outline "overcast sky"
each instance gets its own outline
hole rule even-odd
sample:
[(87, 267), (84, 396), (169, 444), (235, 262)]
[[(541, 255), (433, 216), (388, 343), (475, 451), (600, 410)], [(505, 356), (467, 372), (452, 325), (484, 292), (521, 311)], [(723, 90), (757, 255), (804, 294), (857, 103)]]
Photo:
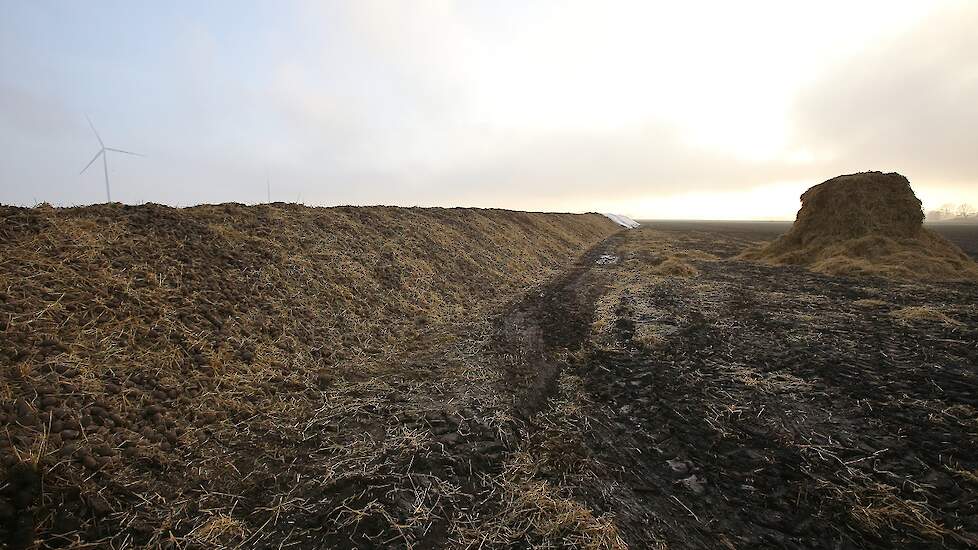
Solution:
[(978, 2), (898, 1), (591, 2), (430, 2), (416, 1), (282, 2), (0, 1), (0, 203), (73, 205), (105, 201), (101, 163), (78, 175), (99, 148), (84, 116), (89, 114), (107, 146), (144, 153), (144, 158), (109, 153), (113, 200), (187, 205), (205, 202), (265, 202), (267, 173), (273, 200), (323, 204), (463, 205), (562, 211), (614, 211), (641, 218), (793, 219), (801, 191), (830, 177), (865, 170), (897, 171), (907, 175), (928, 209), (945, 202), (978, 202)]

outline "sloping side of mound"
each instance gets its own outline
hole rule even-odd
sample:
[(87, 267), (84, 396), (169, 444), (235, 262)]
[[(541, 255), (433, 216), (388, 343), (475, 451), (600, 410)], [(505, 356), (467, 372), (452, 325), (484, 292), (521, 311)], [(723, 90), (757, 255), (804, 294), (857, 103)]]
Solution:
[[(0, 547), (80, 541), (93, 547), (174, 545), (192, 548), (237, 548), (301, 542), (300, 547), (362, 547), (379, 532), (398, 532), (407, 521), (404, 540), (447, 537), (422, 516), (397, 516), (401, 499), (419, 498), (442, 518), (455, 513), (456, 485), (421, 486), (421, 481), (450, 475), (441, 462), (414, 461), (414, 454), (440, 454), (427, 426), (445, 419), (426, 416), (432, 406), (461, 409), (453, 384), (466, 383), (457, 377), (494, 309), (542, 281), (620, 228), (601, 215), (549, 214), (477, 209), (315, 208), (280, 204), (248, 207), (232, 204), (178, 209), (152, 205), (134, 207), (111, 205), (66, 209), (0, 207), (0, 512)], [(494, 442), (493, 432), (469, 413), (468, 449)], [(396, 486), (400, 497), (378, 505)], [(402, 482), (412, 466), (421, 473)]]
[(739, 258), (785, 265), (804, 265), (815, 271), (833, 275), (874, 275), (900, 279), (956, 280), (978, 280), (978, 265), (954, 244), (922, 226), (923, 216), (921, 205), (905, 177), (896, 173), (866, 172), (836, 177), (811, 188), (801, 196), (802, 206), (790, 231), (769, 244), (744, 252)]
[(5, 363), (28, 371), (56, 360), (87, 370), (134, 364), (165, 369), (192, 363), (221, 363), (221, 369), (249, 370), (248, 363), (282, 360), (304, 353), (307, 365), (333, 365), (347, 360), (361, 363), (420, 346), (441, 327), (454, 325), (486, 312), (487, 308), (542, 280), (618, 228), (600, 215), (549, 214), (477, 209), (411, 209), (387, 207), (312, 208), (293, 205), (245, 206), (231, 204), (178, 209), (154, 205), (0, 210), (0, 309), (3, 313)]

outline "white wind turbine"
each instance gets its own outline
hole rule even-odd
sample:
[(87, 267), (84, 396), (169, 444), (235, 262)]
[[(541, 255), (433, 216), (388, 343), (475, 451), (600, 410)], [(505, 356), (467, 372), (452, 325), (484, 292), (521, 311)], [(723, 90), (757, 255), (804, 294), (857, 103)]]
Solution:
[(92, 159), (79, 174), (83, 174), (101, 155), (103, 164), (107, 202), (111, 202), (111, 198), (107, 165), (107, 157), (106, 152), (109, 151), (139, 156), (145, 156), (140, 154), (113, 148), (106, 147), (89, 117), (86, 115), (88, 122), (100, 145), (100, 149)]

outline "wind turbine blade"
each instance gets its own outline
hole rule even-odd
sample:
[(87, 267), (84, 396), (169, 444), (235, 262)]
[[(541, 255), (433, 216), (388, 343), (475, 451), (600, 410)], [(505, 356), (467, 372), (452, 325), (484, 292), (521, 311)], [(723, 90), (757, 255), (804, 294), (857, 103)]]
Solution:
[(83, 168), (83, 170), (79, 172), (79, 175), (83, 174), (98, 158), (100, 155), (104, 154), (104, 149), (100, 149), (87, 165)]
[(102, 140), (88, 115), (86, 113), (86, 119), (87, 119), (90, 126), (96, 136), (98, 141), (99, 141), (101, 147), (104, 148), (104, 144)]
[(143, 154), (126, 151), (113, 148), (105, 148), (106, 150), (116, 152), (128, 154), (137, 156), (146, 157)]

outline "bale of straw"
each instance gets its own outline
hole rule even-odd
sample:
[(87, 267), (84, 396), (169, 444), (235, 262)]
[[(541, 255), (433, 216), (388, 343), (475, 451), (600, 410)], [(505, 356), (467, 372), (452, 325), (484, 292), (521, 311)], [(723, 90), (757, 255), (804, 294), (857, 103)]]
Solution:
[(950, 280), (978, 280), (978, 265), (956, 246), (937, 234), (923, 227), (923, 214), (920, 201), (915, 195), (907, 178), (897, 173), (866, 172), (835, 177), (809, 189), (801, 197), (802, 206), (790, 231), (773, 242), (744, 252), (738, 258), (782, 265), (801, 265), (822, 273), (847, 276), (879, 276), (897, 279)]

